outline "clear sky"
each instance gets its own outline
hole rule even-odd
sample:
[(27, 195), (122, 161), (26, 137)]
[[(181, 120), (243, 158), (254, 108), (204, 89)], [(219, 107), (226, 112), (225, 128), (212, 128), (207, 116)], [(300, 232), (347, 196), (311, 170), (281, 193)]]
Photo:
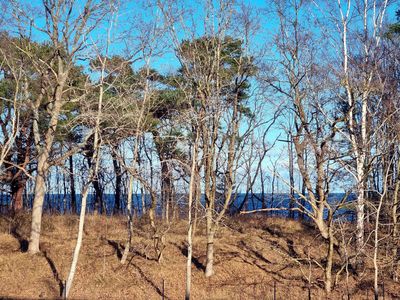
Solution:
[[(152, 57), (151, 66), (163, 73), (171, 72), (179, 68), (179, 63), (174, 54), (174, 46), (168, 34), (163, 34), (164, 27), (162, 12), (155, 6), (150, 5), (151, 1), (121, 1), (121, 7), (113, 14), (107, 14), (107, 20), (113, 20), (112, 35), (112, 42), (109, 49), (109, 54), (131, 55), (133, 49), (137, 49), (140, 44), (146, 44), (147, 39), (153, 39), (158, 48), (152, 50), (157, 54)], [(246, 6), (252, 9), (251, 21), (258, 23), (258, 27), (250, 37), (251, 51), (256, 52), (263, 50), (267, 59), (271, 60), (278, 58), (272, 43), (273, 36), (278, 24), (278, 17), (273, 11), (273, 6), (270, 1), (258, 0), (244, 0), (237, 3), (237, 7)], [(177, 25), (178, 35), (181, 39), (191, 38), (192, 34), (197, 37), (205, 34), (204, 25), (205, 14), (204, 5), (205, 1), (181, 1), (180, 7), (187, 11), (187, 17), (182, 24), (190, 27), (195, 26), (195, 31), (185, 31)], [(271, 161), (280, 160), (282, 176), (287, 177), (287, 156), (281, 154), (286, 151), (287, 145), (283, 142), (278, 142), (265, 161), (265, 171), (271, 168)], [(330, 2), (316, 0), (312, 3), (313, 8), (302, 17), (305, 23), (309, 14), (314, 14), (318, 17), (328, 16), (329, 12), (325, 4)], [(104, 22), (101, 27), (92, 32), (88, 38), (89, 42), (97, 43), (104, 46), (106, 33), (110, 25), (110, 22)], [(282, 129), (281, 122), (277, 122), (267, 137), (271, 144), (279, 135), (283, 140), (287, 136)], [(395, 22), (395, 13), (399, 5), (391, 5), (387, 12), (388, 19)], [(34, 30), (34, 37), (39, 41), (44, 41), (48, 38), (41, 32)], [(267, 118), (273, 111), (273, 104), (264, 106), (264, 114)], [(22, 4), (32, 6), (32, 12), (35, 12), (35, 4), (40, 2), (23, 0)], [(45, 25), (43, 18), (36, 18), (35, 24), (40, 27)], [(139, 68), (143, 65), (143, 61), (135, 62), (135, 67)], [(76, 1), (78, 10), (84, 5), (80, 1)], [(214, 5), (218, 8), (218, 1), (213, 1)], [(87, 60), (79, 62), (83, 65), (87, 64)], [(134, 57), (137, 58), (142, 54), (138, 53)], [(253, 84), (253, 88), (257, 88), (257, 84)], [(92, 53), (85, 53), (92, 56)], [(234, 35), (238, 33), (230, 32)]]

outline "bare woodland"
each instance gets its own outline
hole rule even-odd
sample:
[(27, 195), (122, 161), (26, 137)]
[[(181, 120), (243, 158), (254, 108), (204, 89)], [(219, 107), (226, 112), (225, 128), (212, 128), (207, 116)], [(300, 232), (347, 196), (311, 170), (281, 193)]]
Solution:
[[(128, 1), (106, 0), (49, 0), (33, 1), (5, 0), (1, 2), (0, 37), (0, 180), (1, 230), (20, 242), (19, 251), (32, 258), (42, 255), (50, 262), (41, 239), (49, 239), (43, 220), (73, 220), (73, 250), (65, 250), (69, 268), (60, 277), (56, 271), (60, 298), (85, 298), (74, 289), (85, 252), (85, 239), (91, 234), (85, 221), (121, 222), (123, 228), (117, 243), (107, 240), (117, 250), (119, 262), (112, 269), (130, 268), (135, 255), (144, 247), (143, 255), (156, 269), (171, 263), (171, 242), (183, 230), (182, 269), (186, 276), (176, 283), (186, 291), (177, 298), (196, 298), (193, 270), (197, 267), (212, 284), (225, 258), (226, 242), (230, 230), (263, 230), (276, 238), (275, 223), (288, 222), (290, 254), (297, 226), (306, 228), (301, 234), (316, 236), (320, 256), (313, 255), (317, 248), (304, 246), (302, 255), (292, 255), (288, 260), (302, 272), (299, 281), (310, 299), (314, 290), (331, 299), (363, 299), (360, 293), (370, 289), (370, 298), (385, 298), (385, 284), (389, 289), (386, 297), (400, 297), (400, 229), (399, 225), (400, 159), (399, 110), (400, 2), (385, 0), (269, 0), (265, 1), (203, 0), (199, 1), (169, 0)], [(276, 281), (270, 282), (273, 293), (253, 294), (254, 298), (276, 299)], [(259, 262), (267, 259), (258, 253), (250, 264), (261, 269)], [(365, 288), (353, 288), (367, 278), (369, 283)], [(165, 279), (162, 287), (156, 289), (164, 300)], [(3, 290), (0, 284), (0, 297), (14, 296)], [(141, 234), (146, 237), (145, 247), (137, 240)], [(196, 259), (199, 252), (205, 257), (201, 263)], [(24, 223), (29, 232), (24, 232), (18, 225)], [(6, 266), (8, 253), (4, 252), (5, 258), (0, 264)], [(250, 247), (240, 240), (242, 249)], [(282, 250), (260, 249), (267, 252)]]

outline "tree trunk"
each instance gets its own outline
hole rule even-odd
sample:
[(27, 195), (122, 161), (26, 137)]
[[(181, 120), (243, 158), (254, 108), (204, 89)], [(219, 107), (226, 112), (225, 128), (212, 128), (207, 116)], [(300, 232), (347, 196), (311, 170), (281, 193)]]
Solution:
[(170, 169), (167, 162), (163, 161), (161, 161), (161, 193), (162, 199), (161, 199), (163, 206), (163, 214), (167, 223), (169, 222), (169, 218), (171, 201), (172, 182), (171, 178)]
[(288, 143), (289, 164), (289, 170), (290, 186), (290, 190), (289, 209), (289, 218), (294, 218), (294, 213), (293, 209), (295, 204), (294, 187), (294, 169), (293, 150), (293, 143), (291, 139), (291, 137), (289, 134), (288, 139), (288, 141), (290, 137), (290, 141)]
[(132, 204), (133, 183), (133, 182), (133, 175), (129, 176), (129, 182), (127, 204), (127, 216), (128, 220), (127, 224), (128, 234), (128, 238), (125, 247), (124, 252), (121, 259), (121, 264), (125, 264), (128, 255), (130, 250), (131, 245), (133, 228), (133, 224), (132, 219), (133, 219)]
[(146, 197), (145, 192), (145, 191), (141, 186), (140, 192), (141, 190), (141, 196), (140, 194), (141, 198), (142, 214), (142, 216), (146, 215), (146, 206), (145, 195)]
[(265, 184), (264, 179), (263, 172), (261, 169), (260, 174), (261, 191), (262, 206), (262, 210), (263, 209), (267, 208), (266, 201), (265, 188)]
[(207, 231), (207, 244), (206, 261), (205, 276), (208, 277), (212, 276), (214, 273), (213, 265), (214, 261), (214, 239), (215, 231), (212, 229), (208, 230)]
[(155, 219), (156, 215), (157, 197), (154, 191), (153, 190), (149, 190), (151, 199), (151, 205), (149, 209), (149, 214), (150, 224), (153, 230), (153, 241), (154, 249), (156, 253), (156, 258), (158, 263), (162, 262), (163, 256), (163, 252), (165, 245), (164, 234), (160, 232), (158, 232)]
[(357, 251), (362, 251), (362, 250), (364, 246), (364, 222), (365, 214), (364, 210), (365, 204), (365, 188), (364, 183), (365, 185), (364, 176), (364, 165), (359, 162), (357, 165), (357, 177), (358, 182), (357, 195), (357, 203), (356, 207), (357, 217), (357, 228), (356, 235)]
[(7, 158), (7, 163), (5, 163), (6, 169), (11, 180), (10, 184), (11, 190), (12, 210), (14, 214), (23, 209), (23, 198), (24, 192), (26, 185), (27, 180), (24, 172), (28, 171), (26, 168), (29, 162), (31, 157), (32, 140), (32, 133), (27, 130), (29, 129), (25, 126), (21, 128), (19, 136), (16, 137), (15, 144), (16, 148), (15, 152), (17, 153), (15, 165), (19, 165), (20, 169), (15, 167), (10, 163), (13, 159), (14, 153), (10, 153)]
[(329, 236), (328, 241), (328, 250), (326, 266), (325, 271), (325, 291), (329, 294), (331, 293), (332, 289), (332, 267), (333, 263), (334, 243), (334, 239), (332, 230), (331, 225), (329, 225), (328, 232)]
[(74, 172), (74, 168), (73, 157), (72, 154), (69, 158), (69, 172), (70, 186), (71, 206), (71, 210), (74, 215), (76, 212), (76, 202), (77, 204), (76, 197), (75, 183)]
[(376, 213), (375, 227), (374, 234), (374, 253), (373, 257), (374, 273), (374, 294), (375, 300), (379, 300), (379, 295), (378, 276), (379, 271), (378, 260), (379, 240), (379, 229), (380, 215), (382, 207), (383, 201), (386, 191), (386, 184), (385, 186), (385, 190), (381, 196), (380, 198), (378, 207)]
[(58, 63), (59, 64), (58, 81), (54, 93), (53, 103), (49, 107), (51, 112), (49, 124), (45, 136), (43, 146), (40, 145), (39, 118), (39, 110), (40, 102), (38, 97), (38, 103), (35, 103), (33, 127), (33, 133), (36, 147), (38, 151), (39, 155), (37, 163), (37, 175), (35, 181), (35, 194), (33, 202), (32, 217), (30, 240), (28, 249), (29, 253), (34, 254), (39, 252), (39, 242), (41, 231), (41, 223), (44, 199), (46, 190), (45, 176), (48, 171), (48, 161), (50, 152), (52, 148), (55, 133), (57, 128), (59, 116), (62, 104), (62, 96), (63, 90), (68, 73), (63, 71), (63, 62), (59, 56)]
[(96, 173), (95, 178), (93, 181), (93, 186), (95, 191), (95, 195), (94, 212), (96, 214), (100, 213), (101, 215), (103, 212), (103, 201), (102, 188), (99, 181), (98, 176)]
[[(205, 276), (208, 277), (212, 276), (214, 273), (213, 267), (214, 253), (214, 226), (213, 213), (214, 205), (213, 207), (214, 200), (209, 198), (210, 197), (206, 195), (206, 226), (207, 242), (206, 257), (206, 261)], [(206, 193), (207, 195), (207, 190)]]
[(113, 158), (113, 163), (115, 175), (115, 195), (114, 208), (113, 210), (114, 214), (119, 214), (117, 213), (121, 212), (121, 198), (122, 178), (122, 174), (121, 167), (119, 163), (116, 158)]
[(68, 298), (74, 277), (81, 247), (83, 235), (83, 231), (86, 211), (87, 198), (89, 189), (90, 181), (85, 185), (82, 196), (81, 207), (79, 223), (78, 234), (76, 244), (74, 251), (73, 258), (70, 270), (66, 283), (65, 290), (66, 288), (65, 294), (67, 299)]
[(400, 160), (398, 157), (397, 166), (397, 173), (393, 199), (392, 212), (391, 210), (393, 226), (392, 237), (393, 248), (392, 253), (393, 258), (392, 277), (395, 282), (398, 282), (399, 278), (398, 277), (398, 272), (400, 261), (400, 257), (399, 250), (397, 245), (398, 233), (398, 218), (397, 214), (399, 193), (400, 185)]
[(45, 175), (45, 171), (47, 167), (46, 163), (48, 156), (45, 151), (39, 157), (38, 162), (38, 166), (37, 175), (35, 179), (34, 200), (33, 199), (32, 216), (31, 231), (29, 245), (29, 253), (34, 254), (40, 251), (39, 247), (39, 243), (41, 230), (41, 226), (42, 212), (45, 195), (46, 190)]
[(189, 187), (188, 208), (188, 224), (187, 241), (188, 245), (187, 251), (186, 274), (186, 281), (185, 300), (189, 300), (191, 296), (191, 275), (192, 253), (193, 234), (192, 209), (193, 199), (195, 195), (196, 185), (195, 180), (196, 182), (196, 172), (197, 152), (198, 136), (198, 132), (197, 134), (194, 147), (193, 148), (192, 155), (191, 170), (191, 174)]
[(19, 177), (17, 177), (12, 184), (11, 191), (12, 203), (12, 207), (13, 213), (17, 213), (23, 209), (23, 196), (26, 183), (27, 182), (23, 179)]
[[(195, 188), (194, 186), (195, 192), (194, 207), (194, 211), (193, 230), (193, 236), (195, 236), (198, 222), (198, 214), (199, 208), (201, 204), (201, 190), (200, 181), (195, 181)], [(196, 175), (199, 179), (198, 174), (199, 174), (198, 167), (195, 168)]]
[[(272, 176), (271, 187), (271, 200), (270, 207), (273, 208), (274, 206), (274, 200), (275, 188), (276, 172), (275, 165), (274, 167)], [(273, 213), (271, 210), (270, 214), (272, 215)]]
[[(187, 252), (186, 273), (186, 285), (185, 296), (185, 300), (189, 300), (191, 295), (191, 274), (192, 254), (192, 230), (193, 226), (191, 212), (191, 205), (189, 205), (188, 218), (189, 228), (188, 226), (187, 240), (188, 244), (187, 248)], [(192, 201), (190, 198), (188, 202)]]
[[(95, 192), (94, 199), (94, 214), (98, 214), (98, 213), (102, 214), (103, 208), (103, 200), (102, 188), (99, 180), (98, 171), (97, 172), (94, 176), (92, 183)], [(86, 157), (89, 169), (93, 168), (92, 167), (92, 159), (95, 150), (93, 149), (93, 145), (87, 145), (86, 153)]]

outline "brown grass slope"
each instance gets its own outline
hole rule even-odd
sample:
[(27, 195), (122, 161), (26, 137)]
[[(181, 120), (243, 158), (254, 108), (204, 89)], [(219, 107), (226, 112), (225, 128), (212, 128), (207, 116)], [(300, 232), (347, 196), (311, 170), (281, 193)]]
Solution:
[[(204, 229), (201, 224), (196, 234), (194, 247), (192, 293), (194, 299), (273, 299), (274, 287), (277, 299), (307, 299), (310, 287), (312, 299), (328, 299), (323, 291), (323, 271), (319, 265), (323, 265), (326, 246), (315, 230), (308, 226), (295, 221), (261, 216), (253, 216), (227, 220), (218, 232), (216, 244), (215, 275), (209, 279), (204, 277), (202, 268), (205, 258), (205, 248)], [(161, 299), (164, 292), (166, 299), (184, 299), (186, 249), (185, 245), (186, 225), (184, 221), (175, 221), (166, 235), (167, 246), (164, 252), (164, 261), (160, 264), (155, 261), (150, 234), (150, 229), (144, 220), (137, 221), (134, 234), (133, 249), (128, 258), (128, 264), (122, 266), (119, 262), (126, 236), (126, 221), (123, 217), (87, 216), (83, 244), (75, 278), (70, 297), (76, 299)], [(59, 298), (63, 283), (68, 274), (75, 242), (78, 222), (78, 216), (44, 216), (41, 246), (41, 255), (30, 256), (26, 252), (30, 221), (30, 217), (23, 215), (13, 219), (1, 217), (0, 226), (0, 298), (15, 299)], [(363, 299), (372, 298), (372, 270), (367, 268), (362, 274), (354, 275), (350, 274), (347, 285), (344, 272), (329, 299), (347, 299), (347, 290), (351, 295), (351, 299)], [(388, 279), (385, 283), (385, 299), (393, 299), (400, 298), (400, 288)]]

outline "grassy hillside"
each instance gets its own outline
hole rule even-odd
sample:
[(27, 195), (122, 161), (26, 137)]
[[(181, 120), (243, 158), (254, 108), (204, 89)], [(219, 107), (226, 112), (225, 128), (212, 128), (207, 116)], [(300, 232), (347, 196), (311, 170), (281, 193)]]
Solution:
[[(205, 278), (202, 271), (205, 260), (205, 248), (204, 229), (201, 223), (196, 233), (194, 249), (192, 294), (194, 299), (273, 299), (275, 289), (276, 299), (307, 299), (310, 291), (312, 299), (327, 299), (323, 290), (323, 272), (320, 266), (324, 264), (323, 258), (326, 252), (326, 246), (315, 230), (306, 224), (285, 219), (252, 216), (226, 220), (218, 233), (216, 244), (215, 275), (209, 279)], [(85, 228), (85, 234), (77, 271), (71, 293), (71, 298), (82, 299), (161, 299), (164, 293), (166, 299), (184, 299), (186, 249), (185, 245), (186, 225), (183, 221), (176, 221), (166, 235), (166, 248), (164, 252), (164, 261), (160, 264), (155, 261), (149, 226), (145, 220), (138, 220), (135, 226), (133, 249), (128, 258), (128, 264), (123, 266), (118, 262), (126, 236), (126, 219), (122, 217), (88, 216)], [(75, 242), (78, 220), (78, 216), (44, 216), (41, 255), (32, 256), (24, 252), (29, 231), (30, 219), (26, 214), (13, 219), (1, 217), (0, 226), (0, 296), (6, 298), (59, 298), (63, 283), (68, 274)], [(348, 280), (345, 269), (339, 277), (337, 286), (330, 299), (347, 299), (347, 294), (351, 294), (351, 299), (365, 299), (373, 297), (372, 286), (372, 269), (367, 265), (364, 271), (357, 274), (348, 273)], [(384, 286), (386, 299), (400, 297), (400, 287), (387, 279)], [(334, 272), (341, 268), (337, 257)]]

